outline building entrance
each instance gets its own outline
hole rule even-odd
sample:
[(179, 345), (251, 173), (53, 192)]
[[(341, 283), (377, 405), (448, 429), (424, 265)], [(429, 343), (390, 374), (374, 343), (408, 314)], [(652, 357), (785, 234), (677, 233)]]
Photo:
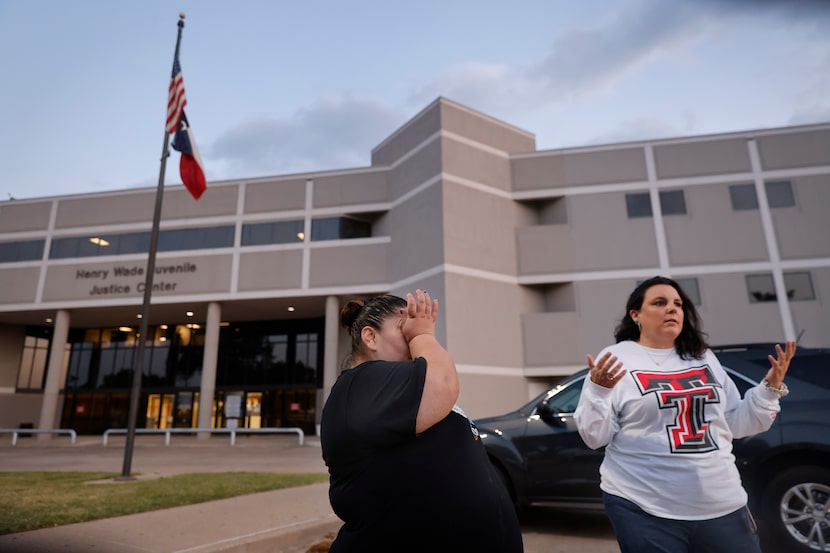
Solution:
[[(322, 338), (323, 318), (291, 321), (262, 321), (221, 325), (211, 423), (214, 428), (300, 427), (307, 433), (314, 433), (317, 393), (322, 384)], [(134, 360), (139, 340), (136, 329), (129, 327), (70, 330), (65, 399), (61, 426), (90, 434), (101, 433), (110, 428), (125, 428)], [(204, 357), (204, 328), (199, 324), (150, 326), (142, 371), (142, 392), (139, 402), (137, 428), (198, 428), (200, 387)]]

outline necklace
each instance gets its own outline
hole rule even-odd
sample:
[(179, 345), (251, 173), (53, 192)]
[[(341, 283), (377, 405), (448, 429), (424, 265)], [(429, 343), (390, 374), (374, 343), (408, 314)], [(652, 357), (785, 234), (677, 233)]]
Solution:
[[(641, 345), (641, 347), (647, 355), (658, 367), (662, 365), (665, 361), (671, 357), (674, 352), (674, 348), (669, 349), (665, 350), (661, 349), (651, 348)], [(656, 354), (656, 358), (653, 354), (652, 353)]]

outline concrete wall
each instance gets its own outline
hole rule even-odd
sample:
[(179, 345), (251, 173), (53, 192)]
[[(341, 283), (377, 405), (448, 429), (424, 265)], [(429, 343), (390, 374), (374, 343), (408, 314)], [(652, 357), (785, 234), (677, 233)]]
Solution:
[[(116, 193), (99, 196), (80, 196), (59, 200), (55, 228), (59, 229), (128, 223), (148, 223), (152, 221), (155, 203), (156, 189), (145, 190), (147, 191)], [(162, 219), (174, 219), (226, 215), (233, 215), (236, 211), (238, 191), (238, 186), (221, 185), (209, 187), (208, 191), (197, 201), (182, 187), (165, 189), (163, 200)]]
[(523, 191), (609, 183), (618, 183), (644, 181), (647, 177), (643, 148), (626, 148), (612, 148), (587, 152), (553, 152), (514, 157), (511, 161), (513, 191)]
[(733, 211), (728, 184), (715, 184), (683, 188), (687, 212), (685, 215), (670, 215), (663, 218), (671, 263), (677, 265), (687, 265), (754, 261), (765, 260), (769, 258), (759, 210)]
[(306, 192), (306, 179), (302, 178), (247, 183), (245, 187), (244, 213), (258, 213), (301, 210), (305, 208)]
[(0, 232), (16, 232), (45, 229), (48, 225), (52, 205), (52, 201), (15, 201), (13, 202), (6, 202), (0, 205)]
[(746, 172), (751, 170), (749, 155), (745, 138), (730, 138), (688, 142), (654, 146), (654, 155), (657, 171), (657, 177), (662, 179)]
[(762, 136), (757, 139), (762, 166), (765, 170), (788, 169), (815, 166), (830, 165), (830, 129), (812, 130), (786, 132)]
[(37, 267), (21, 267), (19, 268), (4, 268), (0, 269), (0, 300), (0, 304), (26, 304), (35, 302), (38, 282), (38, 278), (40, 271)]
[(771, 212), (781, 257), (785, 259), (791, 259), (830, 256), (830, 220), (830, 174), (792, 178), (791, 180), (796, 206), (775, 208)]

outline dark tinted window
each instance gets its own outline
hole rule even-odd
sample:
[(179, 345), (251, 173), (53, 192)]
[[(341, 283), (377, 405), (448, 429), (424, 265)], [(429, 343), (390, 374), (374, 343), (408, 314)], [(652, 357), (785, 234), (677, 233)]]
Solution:
[(744, 210), (753, 210), (758, 209), (758, 203), (754, 185), (752, 184), (743, 184), (741, 185), (733, 185), (729, 187), (730, 191), (730, 196), (733, 210), (737, 211)]
[(574, 413), (578, 404), (584, 379), (579, 379), (549, 398), (544, 402), (546, 410), (551, 413)]
[[(797, 351), (795, 356), (791, 362), (785, 381), (792, 392), (785, 400), (790, 401), (813, 399), (827, 396), (826, 390), (830, 389), (830, 351), (803, 349)], [(770, 363), (766, 356), (774, 353), (774, 344), (748, 350), (721, 352), (716, 352), (716, 356), (723, 365), (757, 382), (762, 381), (770, 367)], [(737, 378), (732, 378), (738, 384)]]
[[(679, 215), (686, 214), (685, 196), (683, 190), (668, 190), (659, 192), (661, 211), (663, 215)], [(650, 217), (653, 215), (650, 197), (648, 192), (626, 194), (626, 203), (628, 218), (634, 218)]]
[(765, 183), (768, 204), (770, 208), (786, 207), (795, 206), (795, 201), (791, 183), (788, 181), (780, 181), (778, 182), (769, 182)]
[(247, 246), (271, 244), (280, 244), (302, 242), (304, 238), (304, 221), (300, 220), (284, 221), (261, 223), (244, 224), (242, 230), (242, 246)]
[(371, 224), (367, 222), (345, 217), (336, 217), (334, 218), (321, 218), (312, 220), (312, 235), (311, 237), (312, 241), (362, 238), (371, 236)]
[(830, 389), (830, 352), (819, 354), (802, 354), (800, 357), (798, 351), (791, 364), (787, 376), (802, 380), (826, 389)]
[[(815, 296), (811, 276), (809, 272), (789, 272), (783, 274), (784, 282), (784, 286), (787, 292), (787, 298), (794, 301), (805, 300), (814, 300)], [(770, 272), (765, 274), (746, 275), (747, 288), (749, 293), (750, 302), (754, 303), (759, 302), (768, 302), (777, 301), (773, 276)]]
[(31, 240), (25, 241), (0, 243), (0, 262), (9, 262), (39, 260), (42, 258), (45, 240)]
[[(115, 234), (104, 234), (91, 236), (58, 238), (52, 240), (49, 258), (54, 259), (111, 255), (120, 255), (149, 252), (151, 233), (147, 231)], [(185, 229), (160, 230), (158, 241), (158, 251), (168, 251), (228, 247), (233, 246), (234, 226), (222, 226)]]
[(149, 252), (150, 240), (151, 236), (150, 232), (135, 232), (133, 233), (122, 234), (117, 236), (117, 252), (115, 253), (121, 254), (142, 253)]
[(652, 216), (652, 211), (650, 199), (648, 191), (643, 193), (635, 193), (625, 194), (626, 201), (627, 213), (629, 218), (639, 218)]
[(233, 246), (234, 226), (225, 226), (223, 227), (215, 227), (171, 230), (161, 231), (159, 235), (158, 251), (169, 251), (212, 248), (229, 247)]
[(679, 215), (686, 214), (685, 196), (682, 190), (672, 190), (670, 191), (660, 191), (659, 194), (661, 209), (663, 215)]
[(731, 366), (722, 364), (732, 380), (735, 384), (739, 391), (742, 397), (745, 395), (747, 390), (755, 386), (757, 383), (747, 380), (747, 376), (735, 371), (731, 371)]

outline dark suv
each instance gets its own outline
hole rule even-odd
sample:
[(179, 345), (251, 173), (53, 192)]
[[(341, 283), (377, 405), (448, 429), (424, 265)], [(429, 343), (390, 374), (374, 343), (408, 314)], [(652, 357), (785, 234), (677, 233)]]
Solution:
[[(785, 379), (791, 394), (781, 400), (781, 412), (768, 432), (734, 441), (734, 452), (753, 511), (762, 522), (762, 538), (776, 551), (830, 551), (830, 349), (799, 348)], [(582, 441), (573, 422), (573, 413), (578, 403), (587, 368), (571, 376), (512, 413), (475, 421), (490, 459), (499, 470), (517, 506), (538, 505), (570, 509), (603, 510), (598, 476), (605, 449), (591, 450)], [(774, 344), (752, 344), (712, 348), (742, 393), (762, 380), (769, 367), (767, 355), (774, 352)]]

